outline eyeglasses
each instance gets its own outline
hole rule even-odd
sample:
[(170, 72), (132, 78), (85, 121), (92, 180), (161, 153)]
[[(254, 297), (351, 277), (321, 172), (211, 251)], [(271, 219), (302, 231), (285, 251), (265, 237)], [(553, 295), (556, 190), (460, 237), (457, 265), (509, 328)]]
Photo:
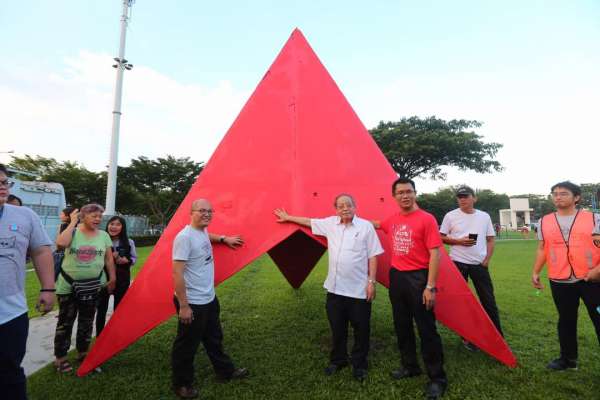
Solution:
[(198, 213), (203, 214), (210, 215), (214, 213), (214, 210), (210, 209), (195, 209), (197, 210), (192, 209), (192, 212), (200, 212)]
[(551, 193), (552, 197), (567, 197), (571, 195), (571, 193), (569, 192), (553, 192)]
[(12, 188), (14, 186), (14, 182), (10, 181), (7, 179), (5, 180), (0, 180), (0, 186), (4, 186), (8, 188)]
[(417, 193), (413, 190), (407, 190), (405, 191), (396, 191), (394, 195), (396, 196), (400, 196), (401, 197), (405, 195), (409, 196), (415, 193)]

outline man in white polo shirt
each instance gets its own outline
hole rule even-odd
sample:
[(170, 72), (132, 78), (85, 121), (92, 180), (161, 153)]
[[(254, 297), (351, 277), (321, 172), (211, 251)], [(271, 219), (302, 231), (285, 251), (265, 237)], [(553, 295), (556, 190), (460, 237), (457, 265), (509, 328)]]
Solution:
[[(483, 307), (499, 332), (503, 335), (501, 327), (493, 286), (489, 272), (489, 262), (493, 253), (495, 242), (495, 231), (489, 215), (482, 211), (475, 209), (474, 205), (477, 199), (473, 190), (467, 186), (461, 186), (456, 192), (457, 199), (459, 208), (448, 212), (444, 218), (440, 230), (443, 242), (450, 245), (450, 256), (466, 280), (470, 277)], [(465, 347), (473, 351), (477, 348), (464, 340)]]
[(350, 358), (355, 379), (362, 381), (366, 378), (368, 364), (367, 359), (370, 343), (370, 327), (371, 301), (375, 298), (376, 290), (377, 255), (382, 254), (383, 249), (371, 222), (355, 216), (356, 206), (354, 199), (349, 194), (339, 194), (333, 203), (338, 215), (320, 219), (313, 219), (288, 215), (284, 209), (274, 210), (279, 222), (291, 222), (311, 228), (313, 234), (326, 237), (328, 241), (329, 261), (328, 274), (323, 287), (327, 290), (326, 310), (332, 333), (332, 347), (329, 366), (325, 368), (325, 375), (331, 375), (348, 365), (347, 345), (348, 323), (352, 325), (355, 339)]

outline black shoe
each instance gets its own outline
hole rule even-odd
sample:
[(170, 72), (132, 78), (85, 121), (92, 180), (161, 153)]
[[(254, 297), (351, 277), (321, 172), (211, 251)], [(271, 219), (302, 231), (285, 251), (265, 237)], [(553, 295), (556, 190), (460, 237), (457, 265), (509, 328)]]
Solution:
[(191, 386), (182, 386), (173, 389), (175, 394), (179, 397), (183, 399), (192, 399), (197, 398), (199, 394), (198, 390)]
[(233, 370), (233, 371), (229, 376), (217, 375), (217, 381), (222, 382), (227, 382), (234, 379), (241, 379), (246, 378), (249, 374), (249, 372), (247, 368), (237, 368)]
[(346, 364), (339, 364), (341, 365), (335, 364), (329, 364), (324, 370), (325, 375), (330, 376), (334, 374), (343, 368), (347, 366)]
[(395, 370), (391, 372), (392, 379), (393, 378), (398, 380), (402, 379), (414, 377), (418, 376), (422, 374), (422, 370), (420, 368), (412, 369), (408, 369), (403, 367), (398, 370)]
[(356, 368), (354, 369), (353, 370), (353, 377), (357, 380), (362, 382), (363, 381), (367, 378), (368, 374), (367, 370), (365, 369), (360, 368)]
[(425, 395), (426, 399), (431, 400), (435, 400), (441, 398), (444, 394), (448, 383), (442, 382), (431, 381), (427, 383), (425, 390)]
[(577, 361), (575, 360), (570, 360), (562, 358), (558, 358), (550, 362), (547, 366), (547, 368), (552, 370), (559, 371), (568, 370), (566, 369), (573, 370), (577, 370)]

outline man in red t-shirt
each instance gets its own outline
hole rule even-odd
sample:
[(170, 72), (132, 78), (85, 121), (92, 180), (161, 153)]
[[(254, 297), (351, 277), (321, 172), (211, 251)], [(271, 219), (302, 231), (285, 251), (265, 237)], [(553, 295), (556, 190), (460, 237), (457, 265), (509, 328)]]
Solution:
[(399, 379), (417, 376), (422, 373), (416, 357), (416, 343), (413, 324), (415, 320), (421, 341), (422, 356), (429, 379), (425, 390), (427, 399), (436, 399), (442, 397), (447, 387), (447, 379), (443, 366), (443, 352), (441, 339), (437, 331), (435, 318), (433, 311), (436, 295), (436, 282), (439, 264), (439, 249), (442, 245), (437, 222), (432, 215), (420, 209), (416, 203), (416, 193), (414, 181), (406, 178), (399, 178), (392, 184), (392, 193), (401, 210), (382, 222), (374, 222), (375, 228), (381, 228), (388, 236), (392, 253), (390, 275), (389, 295), (392, 306), (394, 323), (401, 355), (402, 368), (391, 373), (394, 378)]

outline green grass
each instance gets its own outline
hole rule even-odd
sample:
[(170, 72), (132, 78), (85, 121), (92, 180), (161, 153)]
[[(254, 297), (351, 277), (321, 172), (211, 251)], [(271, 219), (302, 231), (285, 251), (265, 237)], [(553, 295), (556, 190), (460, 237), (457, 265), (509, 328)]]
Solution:
[[(380, 286), (373, 310), (369, 379), (363, 384), (353, 381), (349, 368), (332, 377), (325, 377), (322, 371), (328, 360), (330, 334), (325, 314), (322, 284), (326, 273), (326, 257), (322, 260), (300, 289), (292, 289), (266, 255), (217, 288), (222, 307), (221, 317), (225, 336), (225, 348), (239, 366), (249, 367), (251, 375), (247, 380), (222, 384), (215, 382), (212, 367), (201, 348), (195, 362), (197, 382), (203, 399), (421, 399), (425, 378), (421, 377), (398, 382), (389, 377), (389, 371), (399, 366), (399, 358), (386, 289)], [(505, 335), (521, 364), (517, 369), (509, 369), (484, 354), (466, 352), (456, 335), (440, 326), (445, 352), (445, 365), (450, 384), (446, 399), (598, 399), (600, 393), (598, 344), (589, 319), (582, 308), (579, 328), (580, 368), (577, 372), (556, 373), (545, 370), (545, 363), (557, 356), (556, 313), (548, 289), (538, 297), (529, 282), (536, 241), (504, 241), (498, 243), (491, 267)], [(172, 318), (104, 365), (104, 372), (81, 378), (59, 375), (49, 366), (30, 377), (28, 384), (30, 399), (175, 399), (170, 390), (170, 350), (177, 323)]]

